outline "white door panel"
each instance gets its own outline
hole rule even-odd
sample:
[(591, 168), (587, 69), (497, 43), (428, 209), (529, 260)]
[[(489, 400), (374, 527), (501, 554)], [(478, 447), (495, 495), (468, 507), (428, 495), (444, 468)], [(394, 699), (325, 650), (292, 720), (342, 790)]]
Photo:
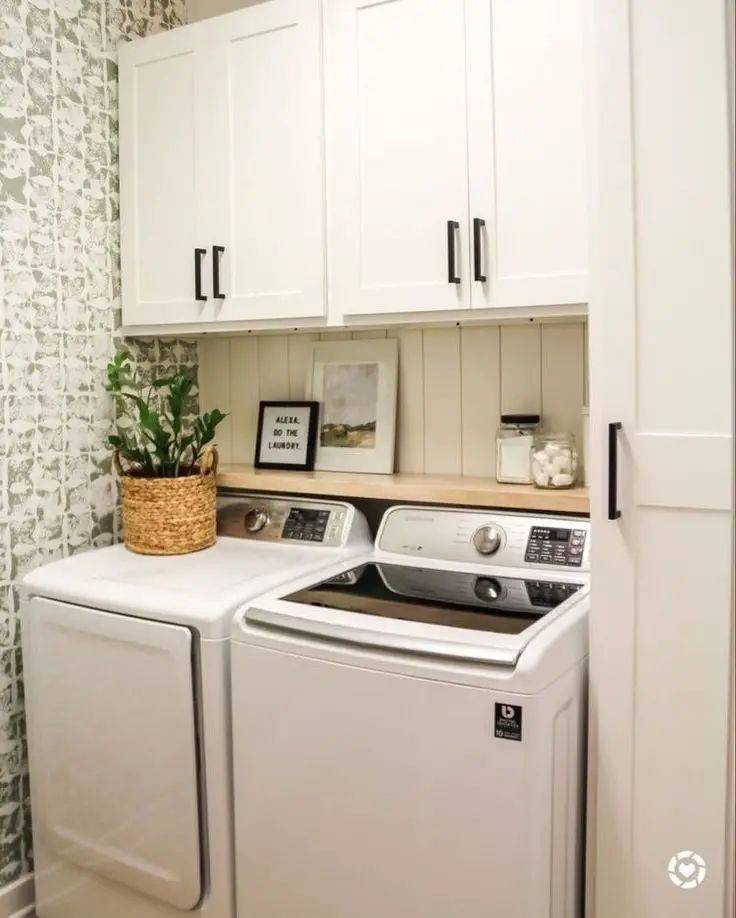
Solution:
[[(726, 871), (731, 643), (733, 639), (732, 587), (733, 583), (733, 295), (730, 203), (733, 199), (729, 150), (725, 19), (723, 3), (701, 3), (696, 20), (689, 4), (664, 0), (632, 4), (622, 0), (599, 0), (594, 23), (593, 70), (593, 290), (590, 315), (592, 497), (591, 734), (589, 818), (589, 911), (599, 918), (667, 916), (671, 918), (714, 918), (724, 914), (725, 888), (734, 880)], [(703, 885), (679, 886), (668, 877), (669, 860), (680, 851), (695, 851), (707, 862)], [(618, 457), (616, 501), (620, 517), (609, 518), (610, 457)], [(609, 451), (609, 426), (614, 421), (621, 424)]]
[(214, 192), (210, 229), (212, 244), (225, 246), (221, 258), (221, 290), (226, 298), (213, 301), (215, 321), (275, 319), (325, 315), (324, 188), (321, 6), (320, 0), (273, 0), (211, 22), (216, 30), (216, 53), (212, 71), (213, 142), (209, 164), (209, 183)]
[(203, 232), (203, 192), (198, 170), (203, 154), (203, 142), (201, 75), (207, 59), (206, 32), (200, 27), (191, 27), (120, 45), (120, 138), (123, 323), (154, 325), (198, 321), (205, 317), (206, 302), (195, 300), (194, 248), (208, 245)]
[(30, 750), (34, 763), (34, 827), (63, 859), (180, 909), (193, 909), (201, 894), (197, 759), (194, 714), (191, 633), (184, 627), (139, 620), (36, 598), (28, 605), (24, 628), (29, 630), (26, 651), (30, 720)]
[(485, 220), (485, 231), (481, 238), (483, 283), (473, 282), (472, 302), (475, 307), (561, 304), (587, 302), (587, 171), (584, 104), (585, 96), (584, 44), (585, 0), (467, 0), (468, 5), (470, 217)]
[[(328, 0), (326, 7), (326, 65), (328, 85), (328, 199), (330, 234), (330, 288), (338, 309), (347, 314), (376, 313), (458, 308), (469, 305), (469, 281), (464, 0)], [(448, 220), (458, 224), (454, 240), (457, 284), (448, 282)]]

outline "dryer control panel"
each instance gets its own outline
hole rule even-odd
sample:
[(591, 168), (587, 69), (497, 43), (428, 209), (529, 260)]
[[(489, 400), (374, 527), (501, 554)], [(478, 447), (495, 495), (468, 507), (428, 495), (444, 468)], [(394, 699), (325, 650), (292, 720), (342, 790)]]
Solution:
[(276, 541), (293, 542), (318, 546), (336, 547), (345, 544), (354, 522), (355, 510), (348, 504), (275, 497), (266, 495), (236, 494), (219, 493), (218, 497), (217, 528), (219, 535), (262, 541)]

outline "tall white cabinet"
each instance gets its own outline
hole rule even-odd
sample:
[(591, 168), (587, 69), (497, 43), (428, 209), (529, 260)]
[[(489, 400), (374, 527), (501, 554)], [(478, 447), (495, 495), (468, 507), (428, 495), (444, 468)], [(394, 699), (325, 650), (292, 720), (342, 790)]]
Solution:
[(120, 46), (123, 311), (125, 325), (153, 325), (292, 319), (325, 315), (325, 230), (321, 3), (317, 0), (273, 0), (253, 7)]
[[(724, 3), (707, 0), (694, 7), (680, 0), (597, 0), (595, 25), (594, 140), (594, 288), (590, 306), (593, 542), (590, 637), (591, 761), (589, 808), (589, 913), (598, 918), (719, 918), (726, 915), (727, 888), (733, 884), (733, 863), (728, 864), (729, 721), (733, 717), (730, 660), (733, 637), (733, 280), (731, 259), (733, 190), (730, 163)], [(707, 865), (703, 883), (691, 857), (673, 883), (667, 870), (672, 859), (682, 851), (697, 853)]]
[(583, 0), (400, 0), (385, 4), (369, 0), (326, 0), (326, 59), (330, 289), (346, 315), (580, 303), (587, 301), (587, 185), (584, 99), (584, 55), (585, 5)]

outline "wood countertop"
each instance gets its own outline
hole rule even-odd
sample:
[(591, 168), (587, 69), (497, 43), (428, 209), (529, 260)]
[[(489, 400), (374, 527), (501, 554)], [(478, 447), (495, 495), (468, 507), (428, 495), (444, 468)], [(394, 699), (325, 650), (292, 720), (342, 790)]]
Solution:
[(388, 475), (317, 471), (306, 472), (265, 470), (242, 464), (222, 464), (217, 473), (217, 486), (251, 490), (323, 496), (327, 497), (366, 498), (412, 503), (418, 502), (531, 511), (588, 514), (590, 510), (588, 488), (581, 487), (559, 490), (538, 489), (530, 485), (499, 484), (494, 478), (402, 473)]

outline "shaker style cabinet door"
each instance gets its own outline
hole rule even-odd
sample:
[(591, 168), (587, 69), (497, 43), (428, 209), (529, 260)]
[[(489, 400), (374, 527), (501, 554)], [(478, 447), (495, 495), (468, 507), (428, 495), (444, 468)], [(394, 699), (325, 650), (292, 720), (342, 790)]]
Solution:
[[(208, 302), (197, 298), (195, 270), (197, 260), (206, 274), (208, 255), (195, 249), (206, 249), (207, 240), (202, 231), (202, 209), (207, 197), (198, 174), (198, 165), (204, 155), (203, 110), (207, 103), (201, 92), (201, 74), (208, 61), (206, 29), (195, 25), (120, 45), (120, 141), (122, 281), (123, 321), (124, 325), (158, 325), (202, 321)], [(201, 282), (202, 297), (206, 294), (207, 281), (204, 273)]]
[[(686, 4), (600, 0), (594, 25), (593, 68), (592, 196), (594, 291), (590, 314), (591, 418), (592, 611), (590, 619), (590, 684), (591, 706), (588, 815), (589, 912), (599, 918), (714, 918), (734, 913), (723, 909), (727, 888), (733, 881), (733, 849), (729, 850), (729, 774), (733, 780), (732, 733), (733, 549), (733, 332), (734, 298), (731, 249), (733, 181), (728, 101), (727, 23), (722, 3), (701, 4), (695, 21)], [(692, 850), (702, 862), (677, 854)]]
[(468, 111), (471, 227), (474, 231), (472, 305), (476, 307), (551, 305), (587, 302), (587, 173), (584, 104), (585, 83), (584, 58), (585, 0), (467, 0), (468, 30)]
[(214, 42), (213, 66), (208, 70), (206, 91), (213, 125), (206, 158), (201, 167), (211, 193), (207, 228), (214, 276), (209, 295), (213, 297), (213, 322), (322, 317), (325, 312), (325, 217), (323, 135), (322, 16), (320, 0), (271, 0), (210, 21)]
[(327, 89), (327, 138), (330, 293), (338, 310), (347, 315), (452, 309), (469, 306), (468, 194), (465, 63), (465, 0), (325, 0), (325, 58)]

